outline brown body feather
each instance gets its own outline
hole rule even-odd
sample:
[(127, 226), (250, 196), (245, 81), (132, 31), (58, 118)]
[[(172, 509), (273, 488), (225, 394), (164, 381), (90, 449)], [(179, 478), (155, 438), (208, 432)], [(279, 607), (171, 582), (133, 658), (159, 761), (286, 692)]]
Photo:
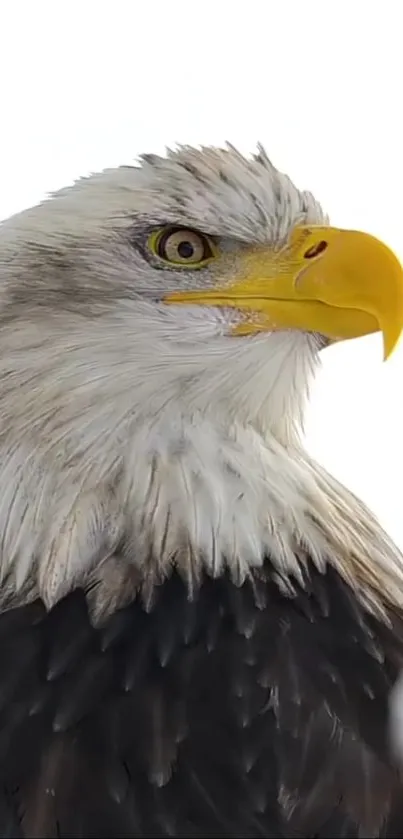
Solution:
[(238, 588), (226, 577), (219, 580), (205, 579), (190, 601), (185, 585), (175, 574), (157, 589), (149, 611), (136, 601), (110, 618), (101, 629), (90, 624), (84, 594), (76, 590), (47, 614), (39, 601), (0, 616), (0, 774), (1, 780), (0, 835), (31, 837), (147, 837), (396, 836), (403, 830), (402, 786), (389, 757), (386, 734), (387, 698), (402, 658), (402, 624), (396, 622), (393, 630), (364, 613), (341, 578), (331, 568), (323, 575), (312, 569), (294, 598), (284, 597), (272, 580), (269, 560), (260, 576)]

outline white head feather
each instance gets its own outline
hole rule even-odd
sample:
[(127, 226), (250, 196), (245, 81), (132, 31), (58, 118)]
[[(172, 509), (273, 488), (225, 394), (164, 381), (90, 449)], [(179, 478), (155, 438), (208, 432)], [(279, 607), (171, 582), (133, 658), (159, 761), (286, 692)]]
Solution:
[(254, 160), (246, 160), (231, 147), (225, 150), (184, 148), (163, 158), (144, 158), (140, 167), (124, 167), (84, 179), (45, 202), (3, 223), (0, 234), (0, 559), (3, 605), (40, 594), (48, 606), (75, 585), (96, 581), (95, 607), (99, 614), (132, 596), (137, 586), (168, 572), (174, 562), (191, 582), (202, 566), (215, 575), (227, 564), (236, 579), (242, 579), (270, 554), (280, 587), (289, 591), (309, 558), (322, 570), (331, 561), (370, 609), (382, 610), (384, 602), (403, 605), (403, 572), (399, 554), (368, 510), (308, 457), (300, 440), (309, 382), (318, 364), (318, 339), (310, 334), (286, 331), (237, 338), (229, 333), (237, 312), (207, 307), (166, 307), (162, 295), (187, 283), (209, 282), (209, 275), (161, 269), (146, 257), (146, 231), (158, 224), (181, 224), (213, 233), (228, 253), (255, 242), (281, 245), (297, 222), (327, 223), (321, 208), (309, 193), (299, 192), (288, 178), (276, 171), (262, 150)]

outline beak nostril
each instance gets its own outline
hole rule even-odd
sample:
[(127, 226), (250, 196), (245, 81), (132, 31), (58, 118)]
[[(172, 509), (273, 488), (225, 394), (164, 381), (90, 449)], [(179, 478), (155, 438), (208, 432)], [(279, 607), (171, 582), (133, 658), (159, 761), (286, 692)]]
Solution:
[(311, 259), (317, 256), (326, 250), (328, 246), (328, 244), (325, 240), (321, 240), (321, 241), (310, 247), (304, 254), (304, 259)]

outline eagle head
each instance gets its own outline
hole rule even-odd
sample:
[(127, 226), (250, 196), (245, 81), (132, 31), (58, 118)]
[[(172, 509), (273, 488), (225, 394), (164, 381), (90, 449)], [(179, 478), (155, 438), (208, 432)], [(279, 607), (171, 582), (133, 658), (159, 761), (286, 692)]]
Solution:
[(40, 595), (48, 607), (76, 585), (85, 587), (96, 620), (139, 593), (147, 598), (175, 566), (193, 589), (203, 573), (215, 576), (227, 568), (237, 584), (258, 570), (268, 556), (278, 586), (292, 597), (294, 581), (303, 584), (310, 562), (322, 570), (331, 562), (370, 609), (381, 610), (385, 602), (403, 605), (401, 557), (370, 512), (305, 453), (301, 434), (309, 382), (318, 365), (320, 351), (327, 343), (382, 331), (386, 356), (394, 349), (403, 324), (403, 278), (401, 266), (385, 245), (363, 233), (332, 228), (317, 201), (276, 170), (262, 148), (249, 160), (232, 148), (200, 150), (184, 147), (163, 157), (144, 156), (139, 163), (85, 178), (40, 204), (4, 222), (0, 232), (0, 562), (2, 607)]

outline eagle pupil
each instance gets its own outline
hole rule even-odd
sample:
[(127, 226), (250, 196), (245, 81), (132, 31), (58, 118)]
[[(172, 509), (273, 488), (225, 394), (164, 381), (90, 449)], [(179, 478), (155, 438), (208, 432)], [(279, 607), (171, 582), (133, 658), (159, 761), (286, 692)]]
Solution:
[(182, 241), (178, 246), (178, 255), (183, 259), (188, 259), (192, 257), (194, 253), (194, 248), (190, 241)]

